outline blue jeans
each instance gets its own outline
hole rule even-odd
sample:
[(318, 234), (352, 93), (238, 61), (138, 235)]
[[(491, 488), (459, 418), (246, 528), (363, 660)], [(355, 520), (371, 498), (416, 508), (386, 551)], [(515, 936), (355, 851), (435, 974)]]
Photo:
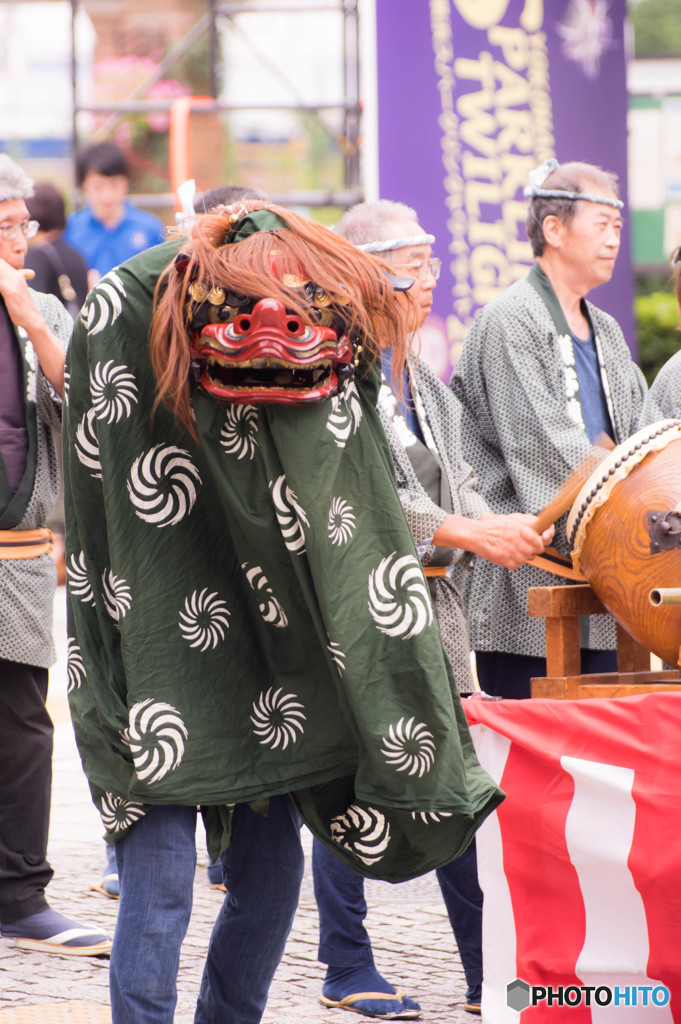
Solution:
[[(212, 932), (195, 1015), (195, 1024), (259, 1024), (264, 1010), (271, 981), (281, 959), (296, 910), (304, 864), (300, 838), (300, 819), (289, 796), (271, 797), (267, 817), (257, 814), (246, 803), (235, 807), (231, 845), (222, 857), (228, 891)], [(177, 998), (177, 977), (181, 946), (191, 914), (196, 858), (196, 808), (176, 805), (153, 807), (116, 845), (121, 894), (110, 968), (110, 987), (113, 1024), (172, 1024)]]
[[(373, 966), (374, 962), (370, 940), (364, 925), (367, 909), (364, 894), (364, 879), (315, 838), (312, 857), (314, 889), (319, 914), (320, 936), (318, 960), (334, 967)], [(478, 882), (475, 846), (474, 841), (461, 857), (440, 868), (436, 872), (465, 973), (467, 985), (466, 999), (479, 1001), (482, 982), (482, 894)]]

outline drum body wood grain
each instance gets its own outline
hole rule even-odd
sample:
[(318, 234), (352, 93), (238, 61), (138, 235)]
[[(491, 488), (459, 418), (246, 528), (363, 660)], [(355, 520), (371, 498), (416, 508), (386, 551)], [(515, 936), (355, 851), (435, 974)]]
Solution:
[(568, 518), (567, 533), (572, 549), (573, 565), (582, 572), (603, 604), (618, 622), (638, 641), (669, 664), (681, 667), (681, 604), (652, 604), (648, 596), (653, 589), (681, 587), (681, 421), (667, 420), (645, 428), (617, 447), (588, 479), (574, 503)]

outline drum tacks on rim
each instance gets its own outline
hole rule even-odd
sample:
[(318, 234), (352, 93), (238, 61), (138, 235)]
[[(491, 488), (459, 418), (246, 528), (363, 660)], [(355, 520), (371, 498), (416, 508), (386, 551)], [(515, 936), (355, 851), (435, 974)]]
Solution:
[(681, 588), (681, 420), (664, 420), (642, 429), (614, 449), (587, 480), (573, 504), (567, 522), (567, 535), (571, 548), (574, 567), (582, 572), (605, 607), (631, 636), (669, 664), (681, 667), (681, 604), (669, 602), (650, 603), (650, 591)]

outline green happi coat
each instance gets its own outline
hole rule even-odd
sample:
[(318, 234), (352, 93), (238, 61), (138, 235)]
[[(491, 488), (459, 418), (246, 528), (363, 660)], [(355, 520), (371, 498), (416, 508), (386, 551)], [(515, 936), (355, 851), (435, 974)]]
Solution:
[(109, 841), (116, 841), (154, 803), (205, 807), (212, 850), (228, 817), (224, 805), (292, 792), (311, 829), (360, 872), (399, 881), (446, 862), (461, 852), (502, 795), (478, 764), (438, 633), (419, 561), (397, 494), (388, 447), (375, 408), (380, 371), (363, 372), (342, 396), (309, 408), (220, 404), (198, 388), (192, 395), (199, 445), (163, 406), (151, 415), (156, 390), (147, 347), (154, 285), (178, 247), (172, 242), (137, 256), (101, 280), (88, 298), (69, 348), (63, 428), (67, 553), (70, 703), (80, 754)]

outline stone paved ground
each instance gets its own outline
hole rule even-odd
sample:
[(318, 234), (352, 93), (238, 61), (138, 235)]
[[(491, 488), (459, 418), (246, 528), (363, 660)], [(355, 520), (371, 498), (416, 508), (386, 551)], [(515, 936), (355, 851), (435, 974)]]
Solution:
[[(397, 886), (367, 880), (365, 890), (369, 907), (368, 926), (378, 967), (388, 978), (422, 1003), (422, 1020), (428, 1024), (469, 1024), (477, 1019), (463, 1011), (465, 981), (435, 876), (431, 874)], [(105, 860), (100, 821), (91, 803), (73, 739), (65, 696), (65, 662), (63, 590), (59, 589), (55, 606), (59, 661), (51, 676), (50, 708), (56, 724), (52, 813), (49, 856), (56, 875), (49, 889), (50, 901), (58, 910), (114, 931), (118, 904), (88, 889), (99, 877)], [(0, 1024), (19, 1024), (24, 1021), (105, 1021), (111, 1018), (99, 1008), (108, 1006), (108, 961), (40, 954), (16, 950), (9, 940), (0, 939)], [(316, 959), (318, 924), (309, 863), (310, 837), (305, 829), (306, 869), (299, 908), (283, 961), (275, 977), (263, 1024), (338, 1024), (363, 1019), (318, 1005), (323, 969)], [(206, 873), (207, 858), (199, 826), (197, 833), (198, 864), (191, 923), (182, 950), (175, 1024), (191, 1024), (205, 950), (221, 894), (209, 888)]]

